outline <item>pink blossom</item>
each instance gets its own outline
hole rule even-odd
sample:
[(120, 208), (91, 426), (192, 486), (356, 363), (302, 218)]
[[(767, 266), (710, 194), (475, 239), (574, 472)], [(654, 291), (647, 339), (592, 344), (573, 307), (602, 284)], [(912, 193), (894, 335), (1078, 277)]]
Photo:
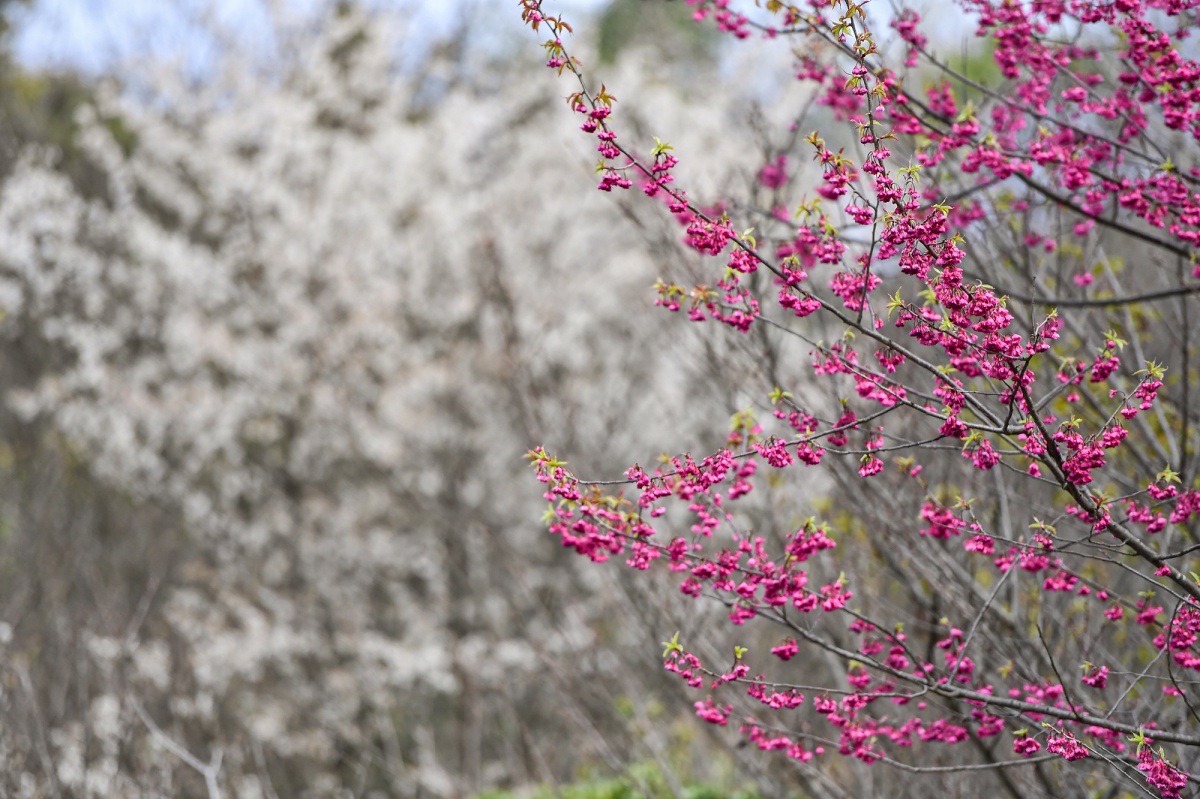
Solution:
[(1079, 743), (1069, 732), (1064, 735), (1053, 735), (1048, 739), (1047, 748), (1049, 752), (1060, 755), (1068, 761), (1072, 761), (1088, 757), (1089, 753), (1086, 747)]

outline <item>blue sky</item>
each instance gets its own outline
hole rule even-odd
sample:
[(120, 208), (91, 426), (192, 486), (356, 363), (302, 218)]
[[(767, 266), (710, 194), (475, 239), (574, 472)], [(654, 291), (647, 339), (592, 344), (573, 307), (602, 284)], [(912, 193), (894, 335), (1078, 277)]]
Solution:
[[(237, 36), (252, 44), (259, 42), (270, 52), (269, 26), (263, 6), (273, 2), (302, 12), (331, 5), (336, 0), (33, 0), (29, 11), (18, 11), (15, 21), (14, 52), (21, 63), (32, 68), (66, 67), (96, 73), (119, 62), (150, 54), (163, 58), (180, 59), (199, 74), (212, 62), (217, 46), (199, 21), (210, 14), (223, 29), (237, 31)], [(408, 38), (402, 62), (413, 64), (420, 62), (421, 51), (411, 49), (413, 42), (433, 43), (454, 31), (460, 15), (474, 11), (488, 18), (481, 31), (498, 32), (497, 21), (510, 20), (514, 33), (520, 29), (518, 0), (359, 0), (368, 4), (400, 11), (415, 19), (418, 29), (429, 33)], [(970, 41), (973, 28), (956, 4), (954, 15), (942, 15), (939, 26), (926, 31), (954, 45), (954, 53), (962, 49), (962, 41)], [(599, 8), (607, 0), (554, 0), (553, 6), (577, 21), (580, 12)], [(915, 5), (930, 7), (947, 0), (917, 0)], [(886, 12), (887, 3), (877, 1), (875, 5)]]
[[(35, 0), (30, 12), (17, 15), (14, 49), (19, 60), (29, 66), (46, 67), (70, 66), (88, 71), (100, 70), (125, 56), (148, 51), (170, 54), (186, 52), (193, 58), (198, 56), (202, 44), (194, 33), (189, 34), (188, 18), (199, 11), (200, 4), (189, 0)], [(257, 13), (257, 3), (221, 0), (215, 4), (218, 18), (227, 21), (239, 15), (247, 28), (262, 24), (261, 14)]]
[[(72, 67), (91, 72), (99, 71), (124, 57), (151, 52), (164, 56), (181, 56), (199, 67), (211, 54), (212, 44), (201, 34), (195, 21), (210, 12), (223, 24), (251, 38), (266, 30), (263, 0), (34, 0), (32, 10), (19, 14), (14, 48), (19, 61), (31, 67)], [(405, 10), (432, 33), (452, 31), (457, 16), (471, 8), (510, 12), (514, 27), (519, 26), (519, 8), (516, 0), (376, 0), (377, 4)], [(562, 0), (557, 4), (564, 9), (596, 8), (603, 0)], [(286, 0), (290, 6), (303, 10), (324, 6), (323, 0)]]

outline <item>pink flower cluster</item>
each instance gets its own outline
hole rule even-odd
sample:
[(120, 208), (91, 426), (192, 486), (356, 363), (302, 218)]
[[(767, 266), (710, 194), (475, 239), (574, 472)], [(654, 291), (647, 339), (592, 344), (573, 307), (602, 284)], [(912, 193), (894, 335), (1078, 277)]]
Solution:
[[(646, 195), (666, 200), (693, 252), (724, 259), (722, 275), (692, 289), (660, 281), (658, 304), (698, 321), (714, 319), (745, 333), (768, 308), (809, 343), (813, 377), (832, 389), (827, 405), (801, 403), (779, 389), (771, 395), (775, 431), (745, 425), (730, 435), (727, 448), (698, 462), (689, 455), (668, 458), (653, 474), (635, 467), (627, 475), (641, 493), (635, 500), (580, 483), (543, 451), (532, 454), (551, 506), (549, 529), (577, 552), (598, 561), (628, 550), (630, 567), (678, 572), (682, 593), (722, 600), (734, 626), (765, 616), (791, 629), (769, 652), (790, 665), (815, 627), (796, 625), (800, 613), (845, 618), (858, 643), (842, 651), (849, 688), (806, 700), (798, 688), (752, 676), (740, 656), (729, 671), (708, 671), (692, 653), (668, 653), (665, 666), (695, 688), (729, 690), (733, 682), (772, 711), (812, 710), (838, 731), (837, 751), (870, 764), (894, 748), (1001, 735), (1011, 713), (1044, 725), (1045, 733), (1012, 732), (1014, 754), (1028, 758), (1043, 749), (1072, 762), (1103, 751), (1123, 753), (1131, 728), (1073, 705), (1065, 688), (989, 662), (976, 639), (949, 623), (923, 646), (911, 646), (902, 630), (869, 621), (853, 599), (865, 584), (831, 566), (836, 545), (830, 529), (812, 520), (776, 541), (747, 527), (733, 504), (750, 495), (765, 461), (773, 481), (796, 464), (845, 463), (868, 483), (853, 483), (870, 498), (904, 485), (919, 488), (919, 498), (896, 501), (895, 514), (913, 526), (915, 544), (990, 578), (1026, 582), (1046, 605), (1070, 600), (1113, 623), (1098, 634), (1147, 633), (1170, 666), (1199, 671), (1200, 605), (1188, 598), (1166, 619), (1163, 600), (1096, 580), (1093, 564), (1077, 565), (1080, 548), (1095, 547), (1100, 562), (1131, 552), (1142, 560), (1136, 579), (1181, 582), (1182, 554), (1162, 554), (1170, 536), (1142, 540), (1200, 515), (1200, 490), (1171, 484), (1171, 471), (1114, 499), (1105, 483), (1132, 460), (1128, 444), (1171, 424), (1170, 409), (1124, 425), (1155, 406), (1165, 381), (1153, 363), (1138, 373), (1117, 333), (1107, 333), (1089, 350), (1086, 326), (1067, 326), (1046, 300), (1014, 300), (978, 277), (990, 251), (975, 236), (995, 206), (970, 195), (995, 183), (1031, 193), (1003, 199), (1013, 214), (1014, 253), (1067, 258), (1105, 231), (1151, 240), (1181, 262), (1200, 244), (1200, 169), (1148, 158), (1152, 122), (1200, 139), (1200, 65), (1178, 48), (1196, 5), (1180, 0), (1050, 0), (1034, 3), (968, 0), (1007, 84), (1003, 96), (983, 92), (983, 110), (966, 103), (952, 80), (935, 83), (919, 96), (880, 63), (879, 50), (846, 3), (810, 3), (812, 12), (779, 8), (784, 28), (761, 26), (769, 35), (819, 29), (838, 58), (801, 54), (796, 77), (818, 84), (817, 102), (853, 126), (859, 147), (835, 150), (815, 133), (808, 137), (817, 174), (792, 223), (784, 197), (803, 181), (782, 151), (758, 168), (752, 196), (770, 200), (751, 221), (788, 227), (759, 243), (734, 228), (747, 209), (734, 201), (700, 209), (672, 184), (677, 159), (660, 149), (642, 170)], [(1027, 481), (1036, 496), (1057, 491), (1049, 518), (1076, 538), (1045, 523), (1000, 526), (988, 486), (1007, 480)], [(885, 451), (953, 451), (955, 474), (976, 474), (978, 506), (965, 494), (956, 505), (939, 472), (903, 458), (889, 471)], [(1069, 261), (1058, 282), (1061, 307), (1104, 305), (1099, 270)], [(602, 93), (575, 103), (607, 164), (624, 152), (607, 126), (612, 103)], [(689, 0), (696, 18), (742, 39), (753, 27), (727, 0)], [(818, 752), (748, 716), (741, 731), (756, 746), (806, 760)], [(1141, 747), (1138, 767), (1164, 796), (1178, 796), (1188, 777)], [(892, 19), (911, 67), (927, 56), (917, 14), (904, 9)], [(670, 500), (688, 509), (691, 536), (660, 543), (654, 521)], [(1121, 34), (1112, 56), (1083, 43), (1104, 38), (1057, 35), (1091, 25)], [(967, 710), (928, 720), (923, 695), (961, 697)], [(1047, 235), (1036, 202), (1040, 192), (1077, 239)], [(818, 314), (853, 332), (829, 343), (797, 320)], [(732, 709), (711, 698), (695, 703), (698, 716), (727, 726)], [(1087, 664), (1081, 681), (1101, 700), (1111, 668)], [(636, 162), (602, 167), (610, 190)], [(1119, 626), (1127, 608), (1144, 630)], [(1121, 71), (1096, 68), (1107, 59)]]

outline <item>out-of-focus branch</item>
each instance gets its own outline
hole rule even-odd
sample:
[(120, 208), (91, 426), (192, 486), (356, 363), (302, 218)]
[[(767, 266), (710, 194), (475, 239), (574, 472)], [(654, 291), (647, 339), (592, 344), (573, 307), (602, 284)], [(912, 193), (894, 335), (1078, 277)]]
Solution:
[(198, 772), (204, 778), (209, 799), (221, 799), (218, 779), (224, 752), (219, 748), (214, 748), (210, 761), (206, 764), (166, 734), (153, 720), (137, 700), (131, 698), (130, 701), (136, 713), (156, 740), (166, 749), (179, 758), (187, 765)]

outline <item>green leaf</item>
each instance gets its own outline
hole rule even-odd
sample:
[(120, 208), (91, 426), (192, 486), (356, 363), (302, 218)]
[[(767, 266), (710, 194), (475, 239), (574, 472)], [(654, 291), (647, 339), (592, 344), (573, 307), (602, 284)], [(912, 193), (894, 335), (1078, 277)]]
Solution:
[(1156, 481), (1163, 481), (1181, 483), (1180, 475), (1176, 473), (1169, 465), (1156, 475)]
[(773, 405), (778, 405), (783, 399), (792, 399), (793, 395), (789, 392), (783, 391), (780, 387), (776, 386), (770, 394), (768, 395)]
[(1035, 517), (1034, 522), (1029, 525), (1029, 529), (1035, 529), (1043, 531), (1053, 537), (1056, 533), (1056, 529), (1054, 525), (1048, 524)]
[(1145, 374), (1157, 380), (1161, 380), (1165, 377), (1166, 368), (1154, 361), (1147, 361), (1147, 368), (1143, 370), (1139, 370), (1136, 374)]

